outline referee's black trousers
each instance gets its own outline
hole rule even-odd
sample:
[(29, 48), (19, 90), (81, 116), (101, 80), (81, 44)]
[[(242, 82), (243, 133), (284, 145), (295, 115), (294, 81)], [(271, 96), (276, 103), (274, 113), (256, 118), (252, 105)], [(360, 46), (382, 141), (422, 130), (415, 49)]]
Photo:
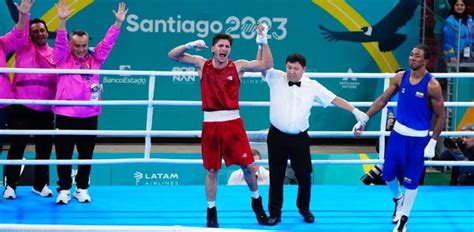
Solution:
[(297, 206), (299, 210), (309, 210), (311, 190), (311, 177), (312, 169), (310, 149), (310, 139), (307, 132), (303, 132), (295, 135), (283, 133), (273, 126), (271, 126), (268, 134), (267, 141), (269, 161), (270, 175), (269, 208), (270, 217), (277, 217), (281, 216), (281, 210), (283, 202), (283, 187), (288, 158), (291, 160), (291, 166), (293, 169), (298, 182), (298, 189)]

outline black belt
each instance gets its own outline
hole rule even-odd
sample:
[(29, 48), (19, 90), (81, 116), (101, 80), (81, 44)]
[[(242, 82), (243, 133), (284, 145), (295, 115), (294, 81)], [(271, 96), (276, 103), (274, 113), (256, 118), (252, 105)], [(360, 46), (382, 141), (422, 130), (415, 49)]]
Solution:
[(276, 128), (275, 126), (271, 125), (270, 127), (270, 131), (272, 131), (280, 135), (286, 136), (289, 137), (295, 137), (305, 135), (307, 135), (307, 130), (299, 133), (297, 134), (291, 134), (283, 132)]

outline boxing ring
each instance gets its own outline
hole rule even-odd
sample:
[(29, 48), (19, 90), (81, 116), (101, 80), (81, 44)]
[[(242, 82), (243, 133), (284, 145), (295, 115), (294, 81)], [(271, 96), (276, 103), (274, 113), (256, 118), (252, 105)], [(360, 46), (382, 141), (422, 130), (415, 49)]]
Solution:
[[(206, 207), (204, 185), (174, 186), (97, 186), (91, 183), (92, 203), (82, 204), (73, 200), (66, 206), (56, 205), (54, 200), (57, 193), (52, 198), (41, 198), (31, 193), (30, 186), (18, 186), (16, 200), (0, 199), (0, 231), (217, 231), (205, 228)], [(314, 224), (305, 224), (295, 206), (297, 186), (285, 186), (282, 222), (273, 227), (259, 226), (250, 207), (250, 194), (246, 186), (222, 186), (218, 187), (217, 202), (219, 223), (222, 231), (337, 231), (357, 230), (391, 231), (394, 225), (390, 222), (393, 205), (391, 195), (386, 186), (344, 185), (313, 185), (311, 207), (316, 219)], [(199, 138), (201, 131), (152, 130), (153, 108), (163, 106), (201, 106), (201, 101), (175, 101), (155, 100), (155, 78), (176, 75), (197, 75), (197, 72), (180, 72), (104, 70), (57, 70), (0, 68), (0, 72), (97, 74), (110, 75), (149, 76), (148, 100), (104, 100), (96, 102), (84, 101), (22, 100), (0, 100), (0, 104), (92, 105), (134, 105), (147, 107), (146, 130), (0, 130), (1, 135), (42, 135), (46, 134), (59, 135), (92, 135), (112, 137), (145, 137), (145, 142), (142, 157), (82, 160), (0, 160), (2, 165), (63, 164), (123, 165), (138, 164), (202, 165), (201, 159), (177, 159), (162, 157), (151, 152), (151, 137), (186, 137)], [(419, 195), (412, 212), (408, 225), (409, 231), (474, 231), (474, 187), (420, 186)], [(384, 88), (388, 88), (389, 80), (394, 74), (347, 73), (308, 73), (308, 77), (323, 78), (341, 78), (345, 77), (368, 78), (384, 78)], [(378, 164), (383, 163), (383, 159), (332, 159), (328, 160), (314, 159), (312, 163), (320, 166)], [(380, 131), (365, 131), (362, 137), (380, 137), (380, 151), (384, 150), (384, 139), (389, 132), (384, 131), (387, 107), (381, 113)], [(309, 131), (310, 137), (327, 137), (340, 138), (353, 136), (352, 131)], [(426, 166), (473, 166), (474, 162), (466, 161), (426, 161)], [(474, 73), (451, 73), (447, 74), (435, 73), (436, 78), (473, 78)], [(268, 132), (262, 131), (247, 131), (250, 140), (263, 140)], [(248, 102), (240, 102), (241, 107), (269, 107), (269, 102)], [(446, 107), (474, 107), (474, 102), (445, 102)], [(474, 136), (474, 132), (452, 132), (444, 131), (440, 136)], [(263, 197), (264, 206), (268, 203), (268, 186), (260, 186), (260, 193)], [(350, 102), (357, 107), (368, 107), (373, 102)], [(259, 77), (259, 73), (249, 73), (245, 76)], [(267, 164), (266, 159), (256, 163)], [(388, 106), (396, 106), (390, 102)], [(56, 188), (53, 182), (51, 188)]]

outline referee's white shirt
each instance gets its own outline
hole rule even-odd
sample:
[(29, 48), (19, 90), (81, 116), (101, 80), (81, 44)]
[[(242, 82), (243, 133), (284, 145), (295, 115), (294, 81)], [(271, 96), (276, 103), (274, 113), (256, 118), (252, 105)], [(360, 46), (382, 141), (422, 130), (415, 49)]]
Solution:
[(288, 84), (287, 73), (273, 68), (266, 71), (266, 75), (262, 79), (269, 85), (270, 91), (270, 120), (271, 124), (284, 133), (293, 134), (297, 134), (308, 130), (309, 126), (309, 119), (313, 102), (316, 101), (326, 108), (336, 97), (336, 95), (327, 89), (318, 82), (309, 78), (304, 75), (301, 79), (301, 87), (294, 85), (290, 87)]

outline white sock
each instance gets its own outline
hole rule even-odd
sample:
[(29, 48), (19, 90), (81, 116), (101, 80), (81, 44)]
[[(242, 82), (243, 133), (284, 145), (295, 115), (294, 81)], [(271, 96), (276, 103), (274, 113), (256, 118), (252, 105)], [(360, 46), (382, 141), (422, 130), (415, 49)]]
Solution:
[(407, 189), (405, 193), (405, 198), (402, 207), (401, 211), (404, 216), (405, 214), (408, 218), (409, 216), (415, 201), (417, 193), (417, 189), (412, 189), (414, 190)]
[(251, 192), (252, 198), (257, 199), (260, 197), (258, 189), (257, 191), (253, 191)]
[(389, 182), (386, 182), (391, 191), (393, 195), (393, 198), (398, 199), (401, 197), (402, 197), (402, 193), (400, 189), (400, 185), (398, 180), (396, 177), (395, 179)]
[(210, 208), (210, 209), (216, 206), (216, 202), (214, 201), (210, 201), (206, 202), (208, 203), (208, 208)]

